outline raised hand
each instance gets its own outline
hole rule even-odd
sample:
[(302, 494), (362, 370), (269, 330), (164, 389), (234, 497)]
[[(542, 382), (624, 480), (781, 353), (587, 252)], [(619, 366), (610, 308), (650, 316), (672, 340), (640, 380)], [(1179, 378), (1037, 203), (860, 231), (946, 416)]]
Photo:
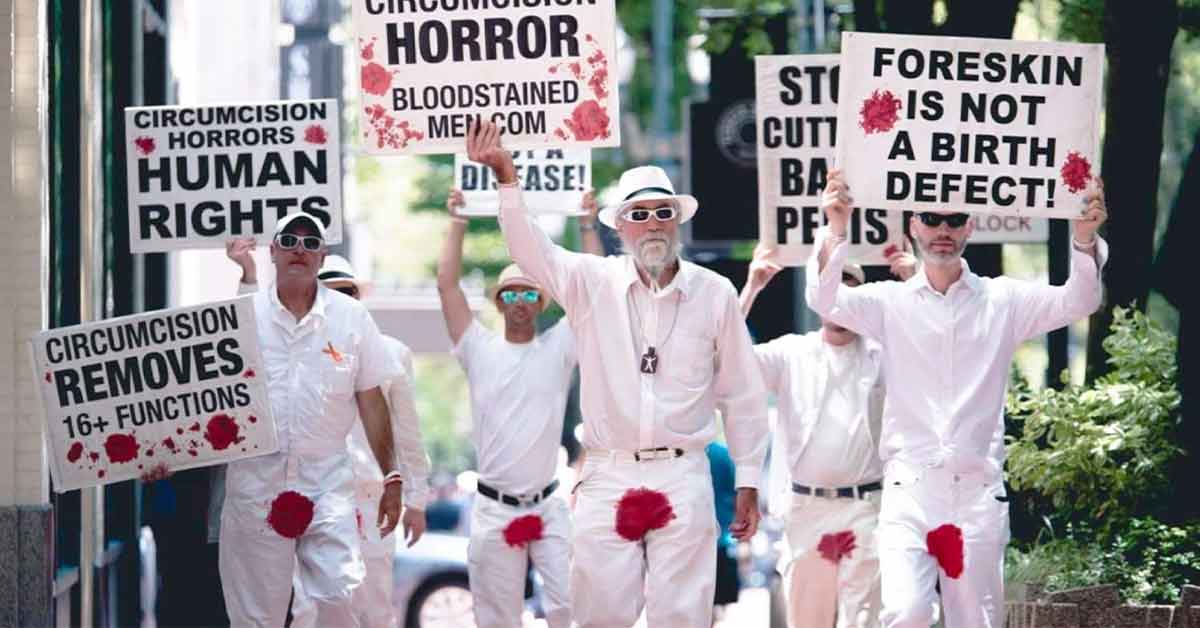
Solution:
[(767, 246), (761, 242), (756, 245), (751, 263), (748, 270), (747, 285), (756, 291), (762, 290), (783, 267), (774, 260), (777, 249)]
[(456, 188), (451, 190), (447, 198), (446, 204), (448, 215), (452, 218), (459, 219), (464, 221), (467, 219), (458, 212), (465, 206), (465, 200), (461, 190)]
[(467, 135), (467, 153), (469, 159), (489, 167), (493, 172), (500, 183), (512, 183), (516, 181), (516, 172), (511, 153), (502, 147), (500, 136), (500, 130), (494, 122), (483, 120), (478, 120), (470, 123)]
[(256, 242), (253, 236), (230, 239), (226, 244), (226, 256), (242, 268), (242, 283), (252, 284), (256, 282), (256, 264), (252, 254), (256, 246)]
[(581, 202), (581, 208), (586, 213), (579, 217), (580, 224), (584, 226), (594, 225), (596, 221), (599, 209), (593, 190), (589, 189), (584, 195)]
[(845, 237), (852, 207), (852, 199), (848, 193), (848, 188), (839, 169), (832, 169), (828, 173), (826, 186), (822, 197), (821, 206), (828, 219), (829, 227), (833, 235), (840, 237)]
[(1108, 215), (1104, 195), (1103, 182), (1097, 177), (1095, 187), (1089, 190), (1085, 196), (1087, 204), (1079, 219), (1072, 222), (1074, 241), (1085, 247), (1094, 244), (1096, 232), (1106, 220)]
[(887, 255), (886, 260), (890, 267), (890, 272), (902, 281), (910, 278), (916, 273), (918, 261), (912, 250), (910, 243), (906, 236), (901, 236), (902, 247), (898, 249), (894, 249), (891, 253)]

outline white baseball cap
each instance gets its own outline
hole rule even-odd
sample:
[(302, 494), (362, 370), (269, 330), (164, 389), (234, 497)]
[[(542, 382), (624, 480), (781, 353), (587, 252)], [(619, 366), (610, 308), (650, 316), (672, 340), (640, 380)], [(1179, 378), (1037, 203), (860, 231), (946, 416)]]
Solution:
[(312, 214), (304, 212), (295, 212), (288, 215), (278, 221), (275, 228), (274, 236), (277, 236), (284, 232), (287, 227), (298, 220), (306, 220), (312, 224), (320, 237), (324, 240), (326, 236), (325, 227), (321, 220)]
[(327, 255), (318, 274), (318, 280), (328, 287), (332, 288), (344, 284), (351, 284), (362, 290), (363, 283), (356, 275), (351, 264), (343, 257), (339, 255)]

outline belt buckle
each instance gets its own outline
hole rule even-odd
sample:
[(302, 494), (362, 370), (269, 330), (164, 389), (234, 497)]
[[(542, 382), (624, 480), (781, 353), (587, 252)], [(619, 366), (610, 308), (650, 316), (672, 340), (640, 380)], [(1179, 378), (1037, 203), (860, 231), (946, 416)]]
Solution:
[(661, 447), (663, 448), (652, 448), (637, 450), (634, 451), (634, 457), (637, 462), (652, 460), (670, 459), (675, 457), (673, 448)]

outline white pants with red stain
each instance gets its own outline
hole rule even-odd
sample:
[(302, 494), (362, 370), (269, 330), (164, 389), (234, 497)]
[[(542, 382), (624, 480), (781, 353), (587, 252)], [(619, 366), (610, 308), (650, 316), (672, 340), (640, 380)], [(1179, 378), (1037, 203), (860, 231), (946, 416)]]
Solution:
[[(516, 628), (522, 625), (526, 574), (530, 561), (543, 581), (543, 603), (549, 628), (568, 628), (571, 618), (567, 586), (567, 575), (569, 563), (571, 526), (566, 502), (555, 496), (532, 506), (513, 507), (477, 494), (473, 501), (468, 556), (468, 576), (478, 628)], [(542, 538), (521, 547), (510, 546), (505, 540), (503, 532), (514, 519), (529, 515), (539, 515), (543, 522)]]
[[(579, 477), (574, 514), (575, 531), (570, 582), (572, 609), (578, 626), (585, 628), (626, 628), (635, 624), (644, 607), (649, 627), (709, 628), (712, 624), (718, 528), (715, 517), (712, 482), (708, 458), (702, 449), (671, 459), (636, 461), (619, 454), (608, 456), (589, 451)], [(615, 527), (616, 505), (627, 491), (642, 487), (663, 493), (669, 498), (675, 515), (664, 527), (649, 531), (641, 541), (630, 541), (618, 534)]]
[[(226, 500), (222, 511), (219, 551), (219, 569), (226, 606), (232, 626), (258, 626), (274, 628), (284, 625), (295, 574), (315, 606), (317, 624), (323, 626), (357, 626), (352, 607), (352, 594), (364, 577), (354, 506), (353, 477), (347, 457), (329, 456), (327, 467), (318, 467), (322, 478), (319, 483), (302, 470), (297, 475), (296, 468), (304, 464), (294, 459), (286, 460), (284, 454), (271, 454), (228, 464), (226, 479)], [(315, 501), (313, 520), (297, 539), (281, 537), (266, 521), (272, 499), (283, 490), (295, 490)]]
[[(394, 578), (393, 565), (397, 544), (397, 535), (403, 533), (403, 528), (398, 526), (387, 538), (381, 537), (376, 523), (382, 488), (380, 481), (356, 485), (356, 503), (359, 527), (358, 532), (365, 571), (363, 582), (353, 591), (352, 598), (353, 612), (361, 628), (396, 628), (399, 624), (392, 598)], [(294, 596), (292, 607), (292, 628), (315, 628), (320, 625), (317, 620), (316, 606), (306, 592), (297, 569), (293, 582)]]
[[(880, 491), (873, 491), (861, 499), (820, 497), (809, 495), (793, 495), (787, 528), (787, 537), (792, 559), (785, 571), (788, 593), (788, 621), (791, 628), (827, 628), (835, 625), (839, 628), (876, 628), (879, 624), (880, 598), (879, 562), (875, 539), (879, 508)], [(854, 547), (847, 553), (836, 553), (821, 543), (828, 536), (853, 533)]]
[[(943, 467), (925, 468), (893, 460), (886, 467), (878, 533), (883, 599), (882, 622), (885, 628), (929, 628), (936, 614), (937, 596), (934, 585), (940, 582), (941, 600), (945, 628), (1003, 628), (1004, 615), (1003, 560), (1009, 537), (1009, 519), (1007, 497), (999, 473), (988, 471), (956, 472)], [(949, 577), (928, 550), (927, 533), (946, 524), (961, 528), (963, 541), (962, 574), (955, 578)]]

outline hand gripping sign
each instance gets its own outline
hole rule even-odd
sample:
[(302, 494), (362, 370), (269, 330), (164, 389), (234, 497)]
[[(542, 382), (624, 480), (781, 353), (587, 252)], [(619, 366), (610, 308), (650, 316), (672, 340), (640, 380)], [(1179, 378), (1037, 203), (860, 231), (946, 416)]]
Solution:
[(47, 421), (47, 439), (55, 490), (59, 492), (136, 478), (159, 479), (176, 470), (213, 465), (277, 451), (275, 426), (268, 399), (254, 317), (253, 296), (190, 307), (170, 309), (39, 332), (31, 338), (34, 367)]
[(324, 221), (328, 243), (341, 242), (342, 221), (338, 107), (334, 99), (176, 107), (138, 107), (125, 109), (130, 250), (135, 253), (221, 247), (231, 238), (255, 236), (261, 244), (269, 241), (279, 218), (303, 210)]
[(558, 146), (619, 146), (619, 111), (615, 59), (615, 0), (548, 0), (515, 2), (510, 0), (352, 0), (362, 109), (359, 113), (360, 140), (366, 152), (380, 154), (453, 153), (462, 149), (469, 121), (481, 116), (497, 123), (510, 150)]
[(1103, 45), (1090, 44), (852, 33), (843, 33), (842, 44), (837, 159), (856, 202), (871, 207), (916, 211), (943, 210), (1005, 215), (1076, 218), (1084, 207), (1084, 190), (1099, 172), (1099, 117), (1102, 83)]
[[(591, 188), (591, 153), (589, 149), (538, 149), (514, 151), (514, 163), (524, 191), (524, 198), (530, 212), (537, 214), (579, 215), (584, 194)], [(466, 205), (459, 213), (469, 216), (496, 216), (499, 209), (499, 195), (497, 185), (490, 168), (469, 160), (465, 154), (455, 154), (454, 186), (462, 191)]]
[[(785, 265), (802, 266), (808, 259), (819, 227), (827, 221), (820, 205), (827, 172), (832, 166), (837, 137), (838, 77), (838, 55), (780, 55), (776, 56), (756, 56), (756, 112), (758, 132), (759, 241), (778, 250), (776, 260)], [(848, 231), (851, 259), (864, 264), (887, 264), (887, 255), (902, 247), (901, 213), (873, 208), (859, 207), (854, 209)]]

